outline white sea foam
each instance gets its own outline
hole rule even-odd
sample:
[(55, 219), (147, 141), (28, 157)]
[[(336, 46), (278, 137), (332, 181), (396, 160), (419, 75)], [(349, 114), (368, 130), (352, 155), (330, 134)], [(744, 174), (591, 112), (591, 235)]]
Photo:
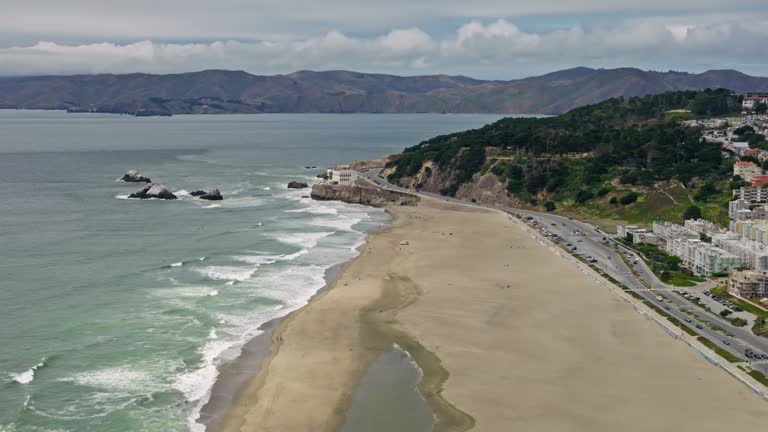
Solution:
[(218, 208), (223, 206), (219, 204), (209, 204), (211, 205), (204, 206), (201, 208), (207, 209)]
[(117, 366), (113, 367), (77, 373), (60, 379), (58, 381), (75, 383), (79, 385), (99, 388), (112, 391), (121, 391), (140, 392), (162, 390), (165, 386), (155, 377), (146, 371), (129, 366)]
[(182, 189), (175, 192), (174, 193), (175, 195), (180, 196), (191, 196), (189, 192), (186, 190)]
[(219, 292), (218, 290), (214, 290), (210, 292), (209, 291), (208, 296), (216, 296), (220, 293)]
[(181, 267), (183, 264), (183, 262), (178, 262), (170, 264), (170, 267)]
[(300, 213), (323, 214), (327, 214), (334, 215), (338, 214), (338, 209), (331, 207), (319, 205), (314, 205), (298, 209), (285, 210), (286, 213)]
[(265, 190), (271, 190), (271, 187), (267, 186), (266, 186), (261, 189)]
[(116, 195), (115, 198), (125, 200), (129, 200), (129, 194), (126, 194), (122, 195)]
[(238, 282), (236, 281), (229, 281), (224, 285), (231, 286), (232, 286), (236, 284)]
[(209, 266), (195, 269), (197, 272), (213, 280), (242, 281), (249, 279), (256, 270), (255, 268), (242, 266)]
[(341, 215), (335, 218), (315, 218), (309, 222), (312, 226), (317, 226), (335, 228), (339, 230), (346, 231), (353, 231), (352, 227), (356, 224), (360, 222), (363, 218), (354, 218)]
[(297, 245), (309, 249), (317, 246), (319, 240), (334, 233), (332, 232), (309, 232), (305, 233), (286, 233), (276, 234), (276, 239), (281, 242), (291, 245)]
[(41, 368), (45, 366), (45, 358), (40, 363), (23, 372), (16, 374), (12, 374), (11, 376), (13, 380), (20, 384), (26, 384), (31, 383), (34, 379), (36, 371)]

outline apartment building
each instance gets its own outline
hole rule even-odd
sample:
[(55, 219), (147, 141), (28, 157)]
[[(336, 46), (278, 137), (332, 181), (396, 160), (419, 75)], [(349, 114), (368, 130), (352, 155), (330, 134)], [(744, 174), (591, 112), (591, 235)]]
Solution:
[(693, 250), (693, 265), (689, 267), (697, 274), (705, 276), (710, 276), (714, 274), (729, 272), (731, 269), (740, 267), (742, 263), (740, 258), (736, 255), (716, 246), (711, 245), (707, 243), (701, 242)]
[(734, 295), (745, 298), (763, 298), (768, 297), (768, 272), (764, 271), (750, 270), (742, 270), (735, 269), (731, 273), (726, 284), (726, 288), (728, 292)]
[(768, 203), (768, 189), (758, 188), (747, 188), (743, 187), (733, 191), (734, 199), (740, 200), (744, 200), (752, 204), (764, 204)]
[(652, 228), (653, 232), (657, 238), (657, 246), (668, 253), (675, 255), (673, 252), (674, 246), (674, 240), (679, 239), (693, 239), (697, 240), (701, 237), (698, 233), (680, 225), (664, 221), (654, 221)]
[(733, 169), (733, 176), (739, 176), (747, 182), (752, 182), (754, 177), (759, 176), (763, 174), (762, 170), (759, 166), (752, 162), (746, 161), (739, 161), (734, 164)]
[(712, 239), (712, 244), (739, 257), (741, 261), (742, 266), (756, 270), (764, 270), (768, 271), (768, 246), (743, 238), (739, 238), (734, 234), (715, 236)]

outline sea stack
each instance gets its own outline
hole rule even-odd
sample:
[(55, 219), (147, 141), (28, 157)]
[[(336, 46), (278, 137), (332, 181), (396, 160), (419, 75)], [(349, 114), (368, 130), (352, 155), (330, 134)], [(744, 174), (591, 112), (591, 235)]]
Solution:
[(304, 181), (292, 181), (288, 183), (287, 187), (290, 189), (303, 189), (308, 187), (308, 183)]
[(168, 190), (165, 186), (156, 183), (152, 183), (147, 185), (140, 190), (128, 196), (130, 198), (147, 199), (156, 198), (154, 199), (174, 200), (178, 198), (178, 197)]
[(126, 182), (140, 183), (138, 182), (146, 183), (151, 183), (151, 179), (140, 174), (140, 172), (135, 170), (130, 170), (126, 172), (120, 180)]

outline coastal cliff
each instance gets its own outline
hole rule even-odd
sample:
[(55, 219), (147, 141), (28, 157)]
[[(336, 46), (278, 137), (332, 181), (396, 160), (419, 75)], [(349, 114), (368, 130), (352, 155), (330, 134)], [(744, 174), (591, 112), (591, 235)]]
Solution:
[(410, 205), (414, 205), (418, 202), (419, 198), (415, 196), (398, 192), (386, 190), (369, 186), (355, 185), (346, 185), (314, 184), (310, 196), (312, 199), (322, 201), (340, 201), (348, 203), (366, 205), (374, 207), (382, 207), (388, 204)]

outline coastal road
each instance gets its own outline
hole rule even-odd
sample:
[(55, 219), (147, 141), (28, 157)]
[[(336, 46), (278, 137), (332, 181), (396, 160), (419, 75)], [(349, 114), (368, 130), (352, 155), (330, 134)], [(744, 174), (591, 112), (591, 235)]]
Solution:
[[(615, 242), (609, 234), (605, 233), (586, 223), (558, 215), (514, 208), (477, 204), (427, 192), (410, 190), (388, 183), (385, 179), (378, 177), (380, 169), (370, 169), (361, 173), (361, 176), (370, 182), (385, 189), (432, 198), (464, 205), (501, 210), (520, 217), (524, 219), (530, 217), (537, 222), (542, 229), (563, 239), (563, 243), (570, 243), (578, 248), (575, 252), (598, 259), (595, 265), (620, 282), (672, 316), (694, 332), (705, 337), (721, 348), (741, 358), (747, 359), (744, 354), (747, 348), (759, 353), (768, 353), (768, 339), (755, 335), (747, 328), (736, 327), (718, 315), (707, 312), (693, 303), (673, 292), (674, 287), (670, 287), (659, 280), (636, 253)], [(768, 375), (768, 361), (755, 361), (752, 366)], [(633, 263), (637, 260), (638, 264), (630, 264), (636, 273), (625, 263), (621, 253)], [(734, 336), (729, 336), (711, 327), (716, 326)]]

